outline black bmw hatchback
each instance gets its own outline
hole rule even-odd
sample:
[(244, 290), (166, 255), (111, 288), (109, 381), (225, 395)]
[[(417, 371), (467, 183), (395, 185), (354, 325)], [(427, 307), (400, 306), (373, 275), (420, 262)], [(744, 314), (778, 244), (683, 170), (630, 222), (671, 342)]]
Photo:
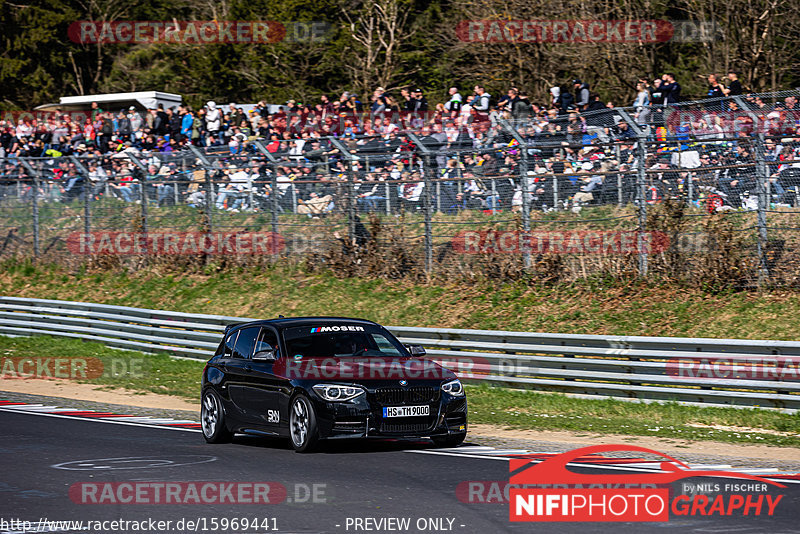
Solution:
[(371, 321), (330, 317), (307, 317), (266, 320), (227, 326), (222, 342), (203, 371), (201, 420), (204, 437), (210, 443), (227, 442), (236, 433), (288, 437), (296, 451), (306, 452), (325, 439), (381, 437), (428, 437), (438, 446), (453, 447), (463, 442), (467, 429), (467, 405), (463, 386), (454, 373), (423, 357), (426, 351), (420, 346), (403, 346), (388, 330)]

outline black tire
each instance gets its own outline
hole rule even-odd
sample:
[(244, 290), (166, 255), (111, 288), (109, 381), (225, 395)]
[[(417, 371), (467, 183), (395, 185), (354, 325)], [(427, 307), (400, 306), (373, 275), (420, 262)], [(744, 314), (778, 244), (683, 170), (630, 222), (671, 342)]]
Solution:
[(465, 433), (463, 434), (457, 434), (453, 435), (432, 437), (431, 439), (437, 447), (444, 448), (451, 448), (456, 447), (462, 444), (465, 439), (466, 435)]
[(218, 394), (211, 388), (207, 388), (203, 394), (201, 404), (201, 426), (204, 438), (209, 443), (226, 443), (231, 441), (233, 434), (227, 427), (222, 406), (222, 402)]
[(309, 452), (313, 450), (317, 444), (319, 438), (319, 434), (316, 419), (316, 415), (312, 404), (306, 396), (299, 394), (292, 399), (289, 409), (289, 430), (291, 446), (298, 452)]

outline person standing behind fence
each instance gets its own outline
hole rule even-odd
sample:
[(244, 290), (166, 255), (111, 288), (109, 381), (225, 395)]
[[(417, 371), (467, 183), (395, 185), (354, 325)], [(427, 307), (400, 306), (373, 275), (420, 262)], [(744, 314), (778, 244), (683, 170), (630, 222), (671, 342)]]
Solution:
[(100, 122), (99, 129), (99, 140), (98, 147), (103, 154), (109, 150), (109, 144), (111, 141), (113, 133), (113, 123), (107, 113), (100, 113), (98, 116)]
[(638, 125), (643, 126), (647, 126), (650, 115), (650, 95), (644, 83), (640, 81), (636, 86), (637, 94), (636, 98), (633, 103), (633, 107), (635, 108), (635, 118)]
[(462, 97), (458, 91), (458, 87), (451, 87), (448, 92), (449, 94), (449, 100), (444, 105), (445, 110), (449, 113), (451, 117), (456, 117), (461, 108), (462, 104)]
[(221, 112), (214, 101), (209, 101), (207, 104), (207, 109), (205, 117), (206, 124), (206, 128), (208, 135), (207, 141), (209, 146), (218, 144), (219, 142), (218, 136), (221, 128), (222, 116)]
[(680, 103), (681, 99), (681, 87), (672, 73), (667, 73), (662, 76), (663, 82), (661, 86), (661, 89), (664, 94), (664, 103), (667, 105), (674, 105)]
[(191, 132), (191, 143), (196, 146), (205, 146), (205, 109), (200, 109), (193, 117), (193, 122)]
[(134, 106), (130, 106), (128, 115), (127, 116), (130, 122), (132, 134), (134, 136), (138, 139), (141, 138), (142, 132), (142, 126), (144, 122), (141, 116), (138, 112)]
[(182, 107), (184, 112), (181, 118), (181, 128), (180, 132), (181, 136), (181, 139), (192, 139), (192, 132), (194, 124), (194, 117), (192, 113), (191, 107), (187, 106)]
[(118, 114), (117, 125), (117, 134), (120, 139), (127, 141), (131, 139), (132, 130), (131, 127), (131, 122), (127, 115), (122, 111)]

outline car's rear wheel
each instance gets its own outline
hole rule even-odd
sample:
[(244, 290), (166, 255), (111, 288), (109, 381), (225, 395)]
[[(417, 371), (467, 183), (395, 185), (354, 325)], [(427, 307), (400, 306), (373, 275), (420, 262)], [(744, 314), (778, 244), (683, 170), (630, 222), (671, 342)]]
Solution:
[(221, 400), (214, 389), (208, 388), (203, 395), (201, 410), (201, 424), (203, 435), (206, 441), (210, 443), (225, 443), (231, 441), (233, 434), (226, 426)]
[(291, 442), (294, 449), (299, 452), (307, 452), (313, 450), (318, 440), (319, 436), (314, 408), (308, 398), (301, 394), (294, 397), (291, 403), (289, 418), (289, 427)]
[(466, 434), (457, 434), (453, 435), (434, 437), (431, 438), (434, 443), (437, 447), (449, 448), (456, 447), (462, 444), (465, 439)]

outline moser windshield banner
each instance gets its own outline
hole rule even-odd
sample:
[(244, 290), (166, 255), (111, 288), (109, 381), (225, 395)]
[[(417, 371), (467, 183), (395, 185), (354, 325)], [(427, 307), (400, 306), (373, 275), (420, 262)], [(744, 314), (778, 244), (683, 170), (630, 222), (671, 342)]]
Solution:
[[(769, 487), (786, 488), (781, 484), (758, 476), (730, 471), (708, 470), (692, 470), (688, 465), (662, 453), (643, 447), (627, 445), (600, 445), (576, 449), (536, 463), (528, 459), (511, 459), (509, 463), (510, 479), (509, 520), (513, 522), (668, 522), (671, 516), (772, 516), (785, 495), (766, 493)], [(570, 470), (571, 462), (590, 456), (609, 451), (631, 451), (652, 454), (669, 459), (658, 463), (659, 468), (650, 472), (619, 474), (585, 474)], [(702, 494), (684, 495), (671, 491), (670, 484), (689, 478), (720, 478), (719, 483), (706, 484), (708, 490), (719, 492), (716, 496)], [(730, 482), (730, 479), (743, 479), (748, 483)]]

